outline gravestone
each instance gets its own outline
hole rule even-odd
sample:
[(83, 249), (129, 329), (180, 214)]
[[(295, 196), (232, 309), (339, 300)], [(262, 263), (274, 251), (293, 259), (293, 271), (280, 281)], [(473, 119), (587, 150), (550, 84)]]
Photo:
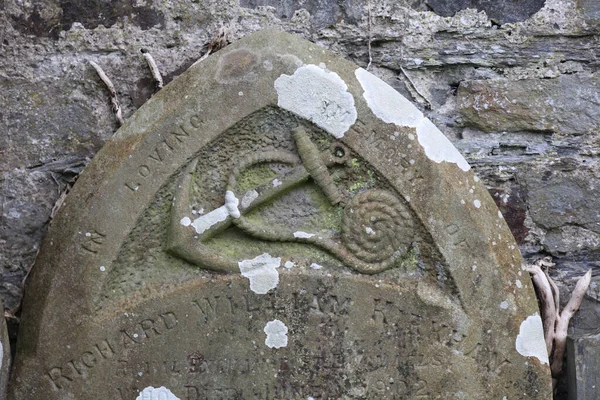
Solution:
[(407, 100), (372, 74), (318, 46), (284, 33), (264, 30), (236, 42), (193, 67), (154, 96), (127, 121), (84, 171), (51, 227), (34, 268), (27, 294), (10, 392), (11, 399), (374, 399), (548, 399), (551, 395), (549, 369), (535, 294), (509, 229), (486, 190), (445, 136)]

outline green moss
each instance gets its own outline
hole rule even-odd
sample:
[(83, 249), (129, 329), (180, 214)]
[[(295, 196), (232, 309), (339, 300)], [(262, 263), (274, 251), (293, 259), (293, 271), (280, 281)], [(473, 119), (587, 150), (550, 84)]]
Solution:
[(358, 191), (365, 186), (363, 182), (357, 182), (349, 186), (349, 190), (353, 193), (357, 192)]
[(254, 189), (258, 186), (263, 184), (275, 178), (278, 175), (266, 164), (260, 164), (252, 167), (245, 171), (241, 175), (238, 179), (238, 190), (241, 192), (245, 192), (249, 190)]
[(319, 191), (314, 192), (309, 194), (314, 203), (317, 207), (318, 213), (318, 217), (311, 220), (311, 224), (318, 226), (322, 230), (328, 230), (339, 231), (341, 226), (341, 219), (343, 214), (343, 210), (341, 207), (331, 204), (324, 194)]
[(420, 251), (418, 245), (414, 243), (409, 249), (402, 257), (399, 263), (399, 268), (404, 272), (413, 272), (419, 270), (419, 263), (421, 262), (420, 255)]

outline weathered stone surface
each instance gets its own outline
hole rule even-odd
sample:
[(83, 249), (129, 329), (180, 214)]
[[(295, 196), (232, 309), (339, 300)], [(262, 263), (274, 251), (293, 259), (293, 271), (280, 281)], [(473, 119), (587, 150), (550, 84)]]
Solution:
[(426, 4), (430, 6), (437, 14), (444, 16), (451, 16), (461, 10), (469, 8), (474, 8), (480, 11), (485, 11), (489, 18), (500, 24), (517, 22), (525, 20), (537, 12), (543, 7), (545, 0), (450, 0), (426, 0)]
[(525, 176), (531, 209), (531, 215), (534, 221), (545, 229), (553, 229), (571, 225), (582, 227), (593, 232), (600, 233), (600, 218), (597, 212), (600, 206), (600, 198), (593, 193), (600, 182), (582, 168), (575, 171), (550, 171), (544, 172), (532, 171)]
[(25, 34), (58, 39), (61, 31), (70, 29), (73, 23), (81, 23), (85, 28), (92, 29), (102, 25), (108, 28), (118, 22), (122, 22), (127, 19), (142, 29), (147, 30), (157, 25), (164, 28), (164, 15), (152, 7), (144, 6), (144, 2), (127, 1), (116, 4), (108, 0), (43, 0), (27, 4), (15, 10), (11, 15), (10, 22), (14, 29)]
[(567, 360), (568, 376), (569, 400), (596, 400), (600, 395), (600, 377), (597, 372), (600, 368), (600, 334), (590, 334), (586, 335), (569, 336), (567, 343)]
[(596, 21), (600, 20), (600, 5), (597, 1), (591, 0), (578, 0), (577, 4), (583, 11), (585, 17)]
[(600, 81), (595, 73), (589, 76), (575, 75), (563, 75), (555, 79), (539, 80), (528, 79), (515, 81), (502, 79), (491, 81), (466, 81), (459, 86), (457, 95), (460, 111), (467, 125), (474, 126), (485, 131), (530, 131), (557, 132), (565, 134), (581, 134), (597, 132), (600, 121), (600, 112), (591, 111), (600, 107), (600, 101), (597, 97)]
[(275, 11), (274, 14), (277, 18), (284, 20), (293, 18), (297, 12), (304, 14), (310, 18), (311, 26), (314, 29), (321, 29), (328, 26), (332, 26), (339, 22), (343, 21), (350, 24), (356, 24), (363, 18), (364, 0), (346, 0), (342, 1), (332, 0), (312, 0), (300, 2), (289, 0), (240, 0), (240, 6), (246, 8), (269, 7), (273, 7)]
[(231, 45), (193, 67), (153, 97), (125, 123), (82, 174), (51, 227), (37, 261), (26, 298), (11, 390), (14, 399), (116, 398), (129, 399), (160, 395), (170, 399), (223, 398), (263, 399), (338, 398), (549, 398), (549, 373), (535, 296), (510, 231), (484, 186), (445, 136), (408, 101), (372, 74), (311, 43), (283, 33), (265, 30)]
[[(0, 104), (0, 214), (0, 283), (6, 308), (14, 308), (20, 300), (23, 278), (32, 263), (51, 210), (50, 204), (57, 198), (58, 187), (49, 175), (39, 178), (46, 163), (70, 163), (72, 159), (85, 164), (117, 128), (105, 89), (88, 62), (92, 60), (100, 64), (116, 86), (125, 116), (129, 116), (149, 98), (154, 86), (139, 49), (145, 48), (153, 55), (167, 82), (184, 71), (207, 50), (207, 45), (223, 25), (233, 40), (263, 27), (276, 26), (324, 46), (364, 67), (369, 61), (367, 41), (371, 36), (372, 72), (414, 100), (463, 152), (487, 186), (513, 192), (509, 187), (501, 187), (503, 178), (524, 193), (523, 176), (533, 164), (543, 172), (555, 170), (554, 162), (566, 153), (578, 163), (595, 162), (600, 154), (598, 136), (557, 135), (551, 132), (525, 137), (526, 132), (493, 131), (487, 134), (462, 125), (455, 94), (460, 82), (502, 79), (532, 79), (541, 81), (565, 74), (587, 74), (598, 69), (600, 63), (598, 26), (590, 16), (595, 3), (575, 0), (547, 0), (543, 8), (526, 21), (498, 26), (483, 12), (472, 9), (462, 10), (452, 17), (440, 17), (426, 8), (421, 0), (346, 2), (334, 25), (317, 28), (316, 11), (297, 10), (292, 18), (283, 18), (274, 7), (241, 7), (238, 2), (137, 0), (107, 13), (103, 12), (108, 2), (71, 2), (74, 18), (65, 19), (62, 12), (69, 7), (59, 0), (34, 1), (5, 0), (0, 2), (0, 20), (5, 21), (0, 30)], [(536, 232), (541, 228), (529, 222), (519, 230), (528, 232), (521, 248), (531, 257), (546, 255)], [(575, 252), (565, 256), (591, 263), (600, 260), (597, 256)], [(585, 116), (597, 113), (597, 105), (588, 101)], [(7, 217), (7, 210), (18, 212), (24, 220)], [(20, 28), (20, 21), (26, 21), (27, 29)], [(508, 205), (518, 197), (508, 196)], [(62, 189), (64, 185), (62, 175), (58, 180)], [(530, 207), (525, 193), (525, 209)]]

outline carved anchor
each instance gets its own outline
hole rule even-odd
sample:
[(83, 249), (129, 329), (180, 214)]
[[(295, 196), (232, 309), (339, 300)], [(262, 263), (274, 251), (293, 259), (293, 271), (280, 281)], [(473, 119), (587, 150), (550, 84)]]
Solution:
[[(413, 233), (413, 222), (409, 212), (396, 196), (384, 190), (369, 190), (356, 195), (346, 203), (329, 173), (328, 167), (347, 162), (349, 151), (341, 144), (335, 144), (332, 151), (320, 152), (303, 128), (294, 128), (292, 134), (300, 157), (288, 152), (280, 151), (266, 152), (245, 157), (233, 167), (227, 186), (224, 205), (192, 221), (188, 216), (191, 208), (192, 175), (198, 160), (193, 161), (185, 170), (174, 199), (167, 237), (167, 251), (189, 262), (212, 270), (226, 272), (239, 272), (238, 262), (216, 253), (203, 243), (210, 238), (234, 225), (249, 235), (257, 239), (274, 242), (296, 242), (314, 245), (327, 251), (358, 272), (368, 274), (374, 274), (394, 267), (411, 244)], [(304, 182), (310, 178), (319, 186), (332, 204), (345, 204), (341, 227), (342, 244), (322, 235), (300, 232), (293, 233), (277, 227), (266, 229), (258, 227), (247, 220), (245, 216), (251, 211)], [(277, 177), (281, 184), (276, 186), (269, 182), (245, 193), (240, 204), (235, 192), (240, 172), (258, 163), (278, 163), (292, 165), (293, 169)]]

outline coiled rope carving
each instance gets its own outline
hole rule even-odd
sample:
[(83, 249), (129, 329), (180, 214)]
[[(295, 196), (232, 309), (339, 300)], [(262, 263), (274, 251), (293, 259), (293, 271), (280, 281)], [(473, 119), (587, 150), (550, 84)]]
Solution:
[[(413, 222), (410, 214), (397, 197), (385, 190), (373, 189), (355, 195), (345, 207), (341, 225), (341, 233), (342, 243), (323, 236), (297, 237), (291, 232), (276, 226), (271, 226), (267, 229), (253, 224), (243, 215), (237, 218), (232, 219), (232, 223), (252, 237), (266, 241), (307, 243), (322, 248), (338, 258), (351, 268), (361, 273), (370, 274), (378, 273), (393, 267), (407, 250), (412, 240)], [(278, 151), (245, 157), (234, 167), (228, 181), (227, 190), (235, 192), (240, 172), (252, 165), (275, 162), (295, 166), (300, 160), (291, 153)], [(298, 177), (297, 183), (306, 180), (311, 176), (309, 172), (304, 170)]]

